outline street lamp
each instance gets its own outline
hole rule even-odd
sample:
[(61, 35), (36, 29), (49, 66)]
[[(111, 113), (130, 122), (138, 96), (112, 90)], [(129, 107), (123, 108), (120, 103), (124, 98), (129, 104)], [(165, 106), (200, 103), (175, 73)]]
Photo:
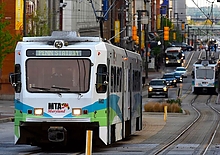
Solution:
[[(145, 46), (144, 44), (145, 48), (146, 55), (145, 58), (146, 58), (145, 63), (145, 78), (148, 78), (148, 24), (149, 12), (146, 10), (137, 10), (138, 14), (138, 28), (139, 44), (139, 51), (141, 54), (141, 41), (142, 43), (141, 39), (142, 41), (141, 36), (141, 21), (144, 25), (145, 31)], [(143, 12), (146, 13), (147, 19), (146, 16), (144, 21), (143, 19), (142, 21), (141, 16)]]

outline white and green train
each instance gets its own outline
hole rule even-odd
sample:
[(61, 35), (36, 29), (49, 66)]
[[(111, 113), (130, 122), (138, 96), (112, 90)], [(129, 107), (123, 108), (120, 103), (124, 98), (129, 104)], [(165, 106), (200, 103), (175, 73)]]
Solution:
[(197, 94), (214, 94), (218, 93), (218, 85), (219, 67), (219, 59), (212, 58), (210, 59), (200, 59), (193, 64), (192, 77), (192, 93)]
[(15, 144), (25, 144), (37, 146), (43, 146), (57, 144), (66, 145), (75, 143), (86, 142), (86, 130), (93, 130), (93, 142), (100, 141), (107, 145), (123, 139), (134, 133), (142, 128), (142, 60), (139, 54), (113, 45), (103, 41), (98, 37), (78, 37), (75, 32), (63, 32), (55, 31), (51, 36), (39, 37), (24, 37), (22, 41), (18, 42), (15, 51), (15, 72), (10, 74), (9, 79), (15, 91), (15, 120), (14, 124)]

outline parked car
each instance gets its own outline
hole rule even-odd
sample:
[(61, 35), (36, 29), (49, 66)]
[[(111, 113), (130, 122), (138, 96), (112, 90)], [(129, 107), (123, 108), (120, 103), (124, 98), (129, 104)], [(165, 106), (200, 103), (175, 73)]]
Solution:
[(167, 80), (166, 81), (167, 86), (172, 86), (177, 87), (177, 79), (175, 77), (174, 73), (165, 73), (162, 78), (163, 79)]
[(174, 72), (181, 73), (185, 79), (186, 77), (187, 79), (187, 71), (185, 67), (176, 67), (176, 70), (175, 68)]
[(153, 94), (154, 95), (162, 95), (166, 97), (167, 99), (168, 97), (168, 88), (166, 82), (166, 80), (162, 79), (152, 79), (148, 85), (148, 98), (151, 98)]
[(183, 83), (183, 78), (182, 73), (176, 72), (174, 72), (174, 75), (177, 80), (177, 83)]

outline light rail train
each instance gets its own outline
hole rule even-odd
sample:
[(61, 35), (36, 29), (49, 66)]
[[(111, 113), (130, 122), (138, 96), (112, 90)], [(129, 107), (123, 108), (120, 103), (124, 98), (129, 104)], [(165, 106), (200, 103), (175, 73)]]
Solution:
[(65, 145), (76, 143), (85, 143), (86, 139), (86, 130), (93, 130), (93, 142), (99, 141), (106, 145), (111, 144), (119, 140), (124, 139), (142, 128), (142, 60), (139, 54), (113, 45), (103, 41), (98, 37), (78, 37), (75, 32), (65, 32), (55, 31), (51, 36), (39, 37), (24, 37), (22, 41), (18, 42), (15, 51), (15, 72), (10, 74), (9, 79), (15, 91), (15, 119), (14, 124), (15, 144), (25, 144), (43, 147), (50, 145)]
[(209, 59), (200, 59), (193, 64), (192, 77), (192, 92), (196, 94), (208, 94), (206, 93), (216, 94), (218, 91), (218, 83), (219, 65), (219, 59), (216, 59), (213, 57)]

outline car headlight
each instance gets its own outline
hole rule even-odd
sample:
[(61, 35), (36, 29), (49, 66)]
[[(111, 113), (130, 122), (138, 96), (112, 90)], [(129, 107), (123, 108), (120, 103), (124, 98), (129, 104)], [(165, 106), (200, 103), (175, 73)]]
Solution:
[(173, 82), (176, 82), (176, 80), (173, 80)]
[(152, 91), (154, 89), (150, 86), (148, 89), (148, 91)]
[(163, 90), (166, 91), (168, 90), (167, 87), (163, 87)]

